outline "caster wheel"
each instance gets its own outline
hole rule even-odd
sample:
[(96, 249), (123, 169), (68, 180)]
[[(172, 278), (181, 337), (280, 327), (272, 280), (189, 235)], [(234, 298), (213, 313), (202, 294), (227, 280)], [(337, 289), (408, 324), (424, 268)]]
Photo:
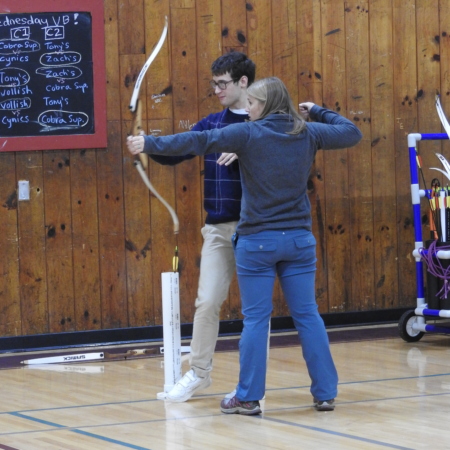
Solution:
[(398, 324), (399, 332), (400, 336), (404, 341), (409, 342), (417, 342), (422, 338), (425, 333), (420, 331), (413, 330), (413, 324), (417, 322), (420, 316), (416, 316), (414, 310), (411, 310), (404, 313), (401, 317)]

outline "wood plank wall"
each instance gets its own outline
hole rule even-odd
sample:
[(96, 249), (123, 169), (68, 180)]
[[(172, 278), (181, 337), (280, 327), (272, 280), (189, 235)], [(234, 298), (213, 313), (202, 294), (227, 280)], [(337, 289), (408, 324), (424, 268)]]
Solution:
[[(410, 132), (442, 132), (434, 104), (434, 92), (440, 90), (444, 109), (450, 117), (450, 3), (443, 0), (104, 0), (108, 142), (106, 149), (0, 153), (0, 336), (6, 336), (143, 326), (162, 324), (160, 272), (170, 270), (174, 248), (178, 245), (180, 258), (182, 323), (193, 321), (202, 241), (200, 231), (205, 216), (202, 206), (203, 161), (198, 158), (172, 168), (151, 163), (148, 172), (156, 188), (176, 208), (182, 228), (178, 237), (173, 235), (171, 218), (159, 201), (150, 195), (137, 174), (124, 144), (131, 122), (128, 104), (137, 74), (157, 42), (167, 15), (170, 27), (168, 38), (149, 71), (142, 89), (144, 97), (143, 117), (146, 131), (156, 136), (187, 131), (201, 118), (220, 109), (209, 83), (211, 62), (226, 51), (245, 51), (257, 64), (257, 78), (274, 75), (284, 80), (295, 102), (313, 101), (348, 116), (362, 131), (364, 138), (356, 148), (318, 153), (308, 184), (317, 244), (317, 298), (321, 313), (384, 309), (415, 304), (416, 291), (415, 268), (413, 257), (414, 238), (406, 135)], [(449, 142), (433, 142), (420, 146), (427, 181), (437, 175), (428, 168), (439, 165), (433, 153), (439, 151), (450, 157)], [(241, 318), (238, 286), (234, 279), (221, 319)], [(17, 202), (17, 180), (30, 180), (31, 201)], [(277, 283), (274, 292), (274, 317), (289, 314)], [(425, 206), (423, 210), (424, 234), (429, 231)]]

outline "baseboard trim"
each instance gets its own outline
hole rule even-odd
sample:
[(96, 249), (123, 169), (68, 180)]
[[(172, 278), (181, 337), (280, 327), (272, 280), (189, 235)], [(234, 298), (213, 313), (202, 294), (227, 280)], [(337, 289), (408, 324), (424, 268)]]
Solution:
[[(163, 337), (163, 326), (153, 326), (129, 328), (57, 333), (9, 337), (0, 338), (0, 353), (11, 352), (21, 352), (52, 349), (121, 344), (132, 342), (142, 342), (161, 341)], [(405, 311), (413, 308), (405, 308), (385, 309), (381, 310), (349, 312), (321, 315), (327, 328), (390, 323), (397, 322)], [(242, 320), (220, 321), (219, 336), (240, 335), (243, 325)], [(287, 316), (285, 317), (272, 317), (271, 322), (271, 328), (272, 332), (294, 331), (293, 317)], [(181, 333), (182, 339), (188, 339), (192, 337), (192, 323), (181, 324)]]

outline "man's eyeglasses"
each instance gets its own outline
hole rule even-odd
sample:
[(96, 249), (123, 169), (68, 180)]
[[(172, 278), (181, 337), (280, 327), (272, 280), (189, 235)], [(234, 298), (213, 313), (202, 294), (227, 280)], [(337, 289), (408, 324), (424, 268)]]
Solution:
[(233, 80), (225, 81), (220, 81), (216, 83), (214, 80), (211, 80), (210, 83), (211, 87), (215, 90), (218, 86), (220, 90), (224, 90), (227, 89), (228, 84), (233, 82)]

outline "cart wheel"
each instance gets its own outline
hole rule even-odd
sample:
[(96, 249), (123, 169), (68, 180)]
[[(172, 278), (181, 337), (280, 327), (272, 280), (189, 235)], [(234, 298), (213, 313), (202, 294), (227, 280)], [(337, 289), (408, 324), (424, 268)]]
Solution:
[(422, 338), (425, 333), (420, 331), (416, 331), (412, 329), (413, 324), (417, 321), (419, 317), (415, 315), (415, 311), (411, 310), (404, 313), (401, 317), (398, 325), (400, 337), (407, 342), (417, 342)]

